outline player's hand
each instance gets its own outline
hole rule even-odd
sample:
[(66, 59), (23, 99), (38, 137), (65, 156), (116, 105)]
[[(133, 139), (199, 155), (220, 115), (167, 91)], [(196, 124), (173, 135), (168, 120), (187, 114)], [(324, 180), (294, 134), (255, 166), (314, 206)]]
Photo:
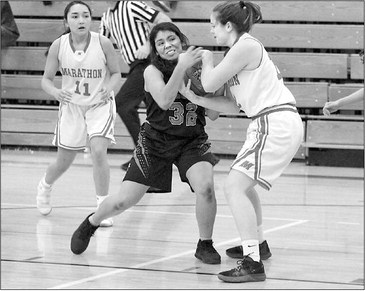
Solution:
[(59, 102), (64, 103), (69, 103), (72, 99), (72, 93), (66, 90), (59, 89), (57, 92), (58, 93), (54, 96)]
[(109, 100), (110, 96), (110, 91), (109, 93), (105, 87), (102, 88), (102, 90), (101, 88), (99, 92), (100, 96), (100, 100), (103, 102), (107, 102)]
[(198, 62), (202, 60), (202, 47), (199, 47), (195, 48), (194, 46), (190, 46), (187, 50), (179, 55), (178, 63), (179, 63), (185, 67), (187, 69), (189, 68)]
[(334, 102), (326, 102), (323, 108), (323, 114), (326, 116), (330, 116), (330, 114), (338, 110), (339, 108), (338, 102), (336, 101), (332, 101)]
[(180, 93), (190, 101), (193, 103), (195, 103), (195, 98), (198, 96), (190, 89), (191, 83), (191, 79), (188, 79), (187, 85), (184, 85), (184, 81), (182, 84), (181, 88), (179, 90)]

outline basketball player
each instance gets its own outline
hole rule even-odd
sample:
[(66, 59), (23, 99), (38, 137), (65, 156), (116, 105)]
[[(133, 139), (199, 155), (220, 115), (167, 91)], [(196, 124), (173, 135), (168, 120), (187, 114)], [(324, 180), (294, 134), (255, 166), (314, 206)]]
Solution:
[[(137, 203), (143, 196), (150, 185), (171, 192), (172, 169), (173, 163), (177, 166), (182, 181), (188, 183), (196, 196), (196, 217), (198, 225), (200, 238), (197, 245), (195, 256), (205, 264), (220, 264), (221, 258), (213, 246), (212, 238), (214, 221), (216, 214), (216, 202), (213, 178), (213, 166), (217, 160), (210, 151), (210, 144), (204, 128), (205, 124), (205, 109), (190, 102), (177, 91), (183, 84), (187, 68), (188, 69), (201, 60), (201, 48), (190, 47), (186, 52), (182, 51), (187, 45), (188, 40), (172, 22), (159, 23), (152, 29), (149, 39), (152, 50), (152, 58), (151, 63), (146, 69), (144, 73), (147, 108), (147, 121), (142, 125), (137, 146), (134, 152), (134, 156), (125, 176), (118, 194), (110, 196), (102, 203), (95, 213), (90, 214), (81, 224), (74, 233), (71, 240), (71, 249), (73, 253), (79, 254), (85, 251), (93, 234), (103, 219), (120, 214)], [(208, 114), (213, 119), (218, 118), (218, 113), (209, 110)]]
[[(105, 37), (90, 31), (91, 21), (91, 8), (82, 1), (73, 1), (67, 5), (64, 11), (64, 18), (65, 24), (68, 29), (65, 34), (55, 40), (50, 47), (48, 54), (44, 73), (41, 84), (44, 91), (51, 95), (60, 102), (59, 111), (59, 118), (56, 126), (53, 144), (58, 147), (56, 161), (49, 165), (44, 176), (39, 183), (37, 197), (37, 207), (41, 214), (48, 215), (51, 211), (50, 196), (53, 184), (71, 165), (78, 151), (85, 149), (88, 136), (90, 144), (93, 167), (93, 173), (98, 205), (108, 195), (110, 172), (107, 157), (107, 148), (110, 143), (114, 143), (114, 122), (116, 115), (114, 96), (114, 90), (118, 89), (121, 78), (117, 55), (110, 40)], [(57, 89), (54, 83), (54, 78), (58, 70), (62, 75), (62, 87)], [(111, 218), (102, 222), (101, 226), (112, 226), (114, 220)]]
[(249, 34), (251, 27), (262, 19), (259, 6), (250, 2), (229, 2), (216, 5), (210, 17), (211, 27), (211, 32), (219, 45), (229, 46), (229, 50), (222, 61), (214, 68), (212, 52), (206, 50), (203, 54), (201, 79), (203, 88), (208, 92), (213, 92), (225, 83), (230, 95), (226, 97), (203, 98), (196, 95), (186, 87), (183, 94), (194, 103), (210, 109), (237, 113), (242, 109), (252, 120), (247, 131), (246, 141), (232, 164), (225, 186), (225, 194), (242, 241), (241, 246), (243, 258), (237, 268), (220, 273), (219, 278), (224, 281), (231, 282), (263, 281), (266, 277), (261, 256), (269, 257), (270, 253), (267, 243), (263, 240), (262, 219), (262, 212), (259, 198), (254, 186), (258, 185), (268, 190), (290, 162), (299, 148), (303, 134), (302, 122), (295, 106), (295, 100), (292, 94), (285, 86), (279, 71), (260, 42)]

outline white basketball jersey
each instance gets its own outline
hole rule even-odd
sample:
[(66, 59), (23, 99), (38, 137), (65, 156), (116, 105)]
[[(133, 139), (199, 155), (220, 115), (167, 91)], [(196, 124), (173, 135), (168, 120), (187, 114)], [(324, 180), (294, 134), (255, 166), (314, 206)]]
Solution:
[(106, 66), (106, 58), (100, 43), (99, 34), (94, 32), (90, 32), (90, 40), (84, 51), (80, 50), (75, 50), (72, 44), (70, 33), (61, 36), (59, 52), (58, 56), (60, 65), (59, 69), (62, 75), (62, 88), (73, 93), (72, 103), (80, 105), (91, 105), (101, 102), (101, 97), (99, 91), (103, 88), (110, 78), (110, 74)]
[(245, 32), (240, 38), (239, 41), (243, 41), (248, 38), (256, 40), (261, 44), (262, 50), (262, 59), (258, 68), (251, 70), (242, 70), (226, 82), (239, 107), (245, 112), (248, 117), (251, 117), (256, 115), (265, 108), (288, 103), (295, 104), (296, 102), (294, 97), (292, 94), (284, 84), (282, 77), (278, 69), (269, 57), (268, 53), (260, 42)]

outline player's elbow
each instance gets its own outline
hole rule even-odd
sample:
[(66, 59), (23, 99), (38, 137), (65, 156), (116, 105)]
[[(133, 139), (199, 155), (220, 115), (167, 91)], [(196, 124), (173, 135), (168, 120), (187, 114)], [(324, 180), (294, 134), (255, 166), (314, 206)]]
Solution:
[(165, 111), (169, 109), (172, 104), (172, 102), (167, 102), (161, 101), (156, 103), (158, 104), (158, 105), (161, 109)]
[(219, 87), (215, 84), (213, 82), (205, 81), (202, 80), (201, 83), (202, 81), (202, 87), (204, 88), (205, 92), (210, 93), (214, 93)]

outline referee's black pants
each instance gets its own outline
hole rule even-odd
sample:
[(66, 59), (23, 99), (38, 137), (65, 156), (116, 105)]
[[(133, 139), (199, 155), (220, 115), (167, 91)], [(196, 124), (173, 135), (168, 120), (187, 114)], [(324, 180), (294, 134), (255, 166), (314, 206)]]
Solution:
[(138, 109), (140, 104), (144, 99), (144, 84), (143, 73), (145, 69), (149, 64), (149, 60), (138, 60), (134, 62), (130, 66), (130, 70), (127, 76), (126, 80), (118, 93), (115, 98), (116, 102), (116, 110), (118, 114), (124, 123), (130, 134), (133, 140), (135, 146), (137, 145), (139, 130), (140, 132), (140, 121), (138, 113)]

